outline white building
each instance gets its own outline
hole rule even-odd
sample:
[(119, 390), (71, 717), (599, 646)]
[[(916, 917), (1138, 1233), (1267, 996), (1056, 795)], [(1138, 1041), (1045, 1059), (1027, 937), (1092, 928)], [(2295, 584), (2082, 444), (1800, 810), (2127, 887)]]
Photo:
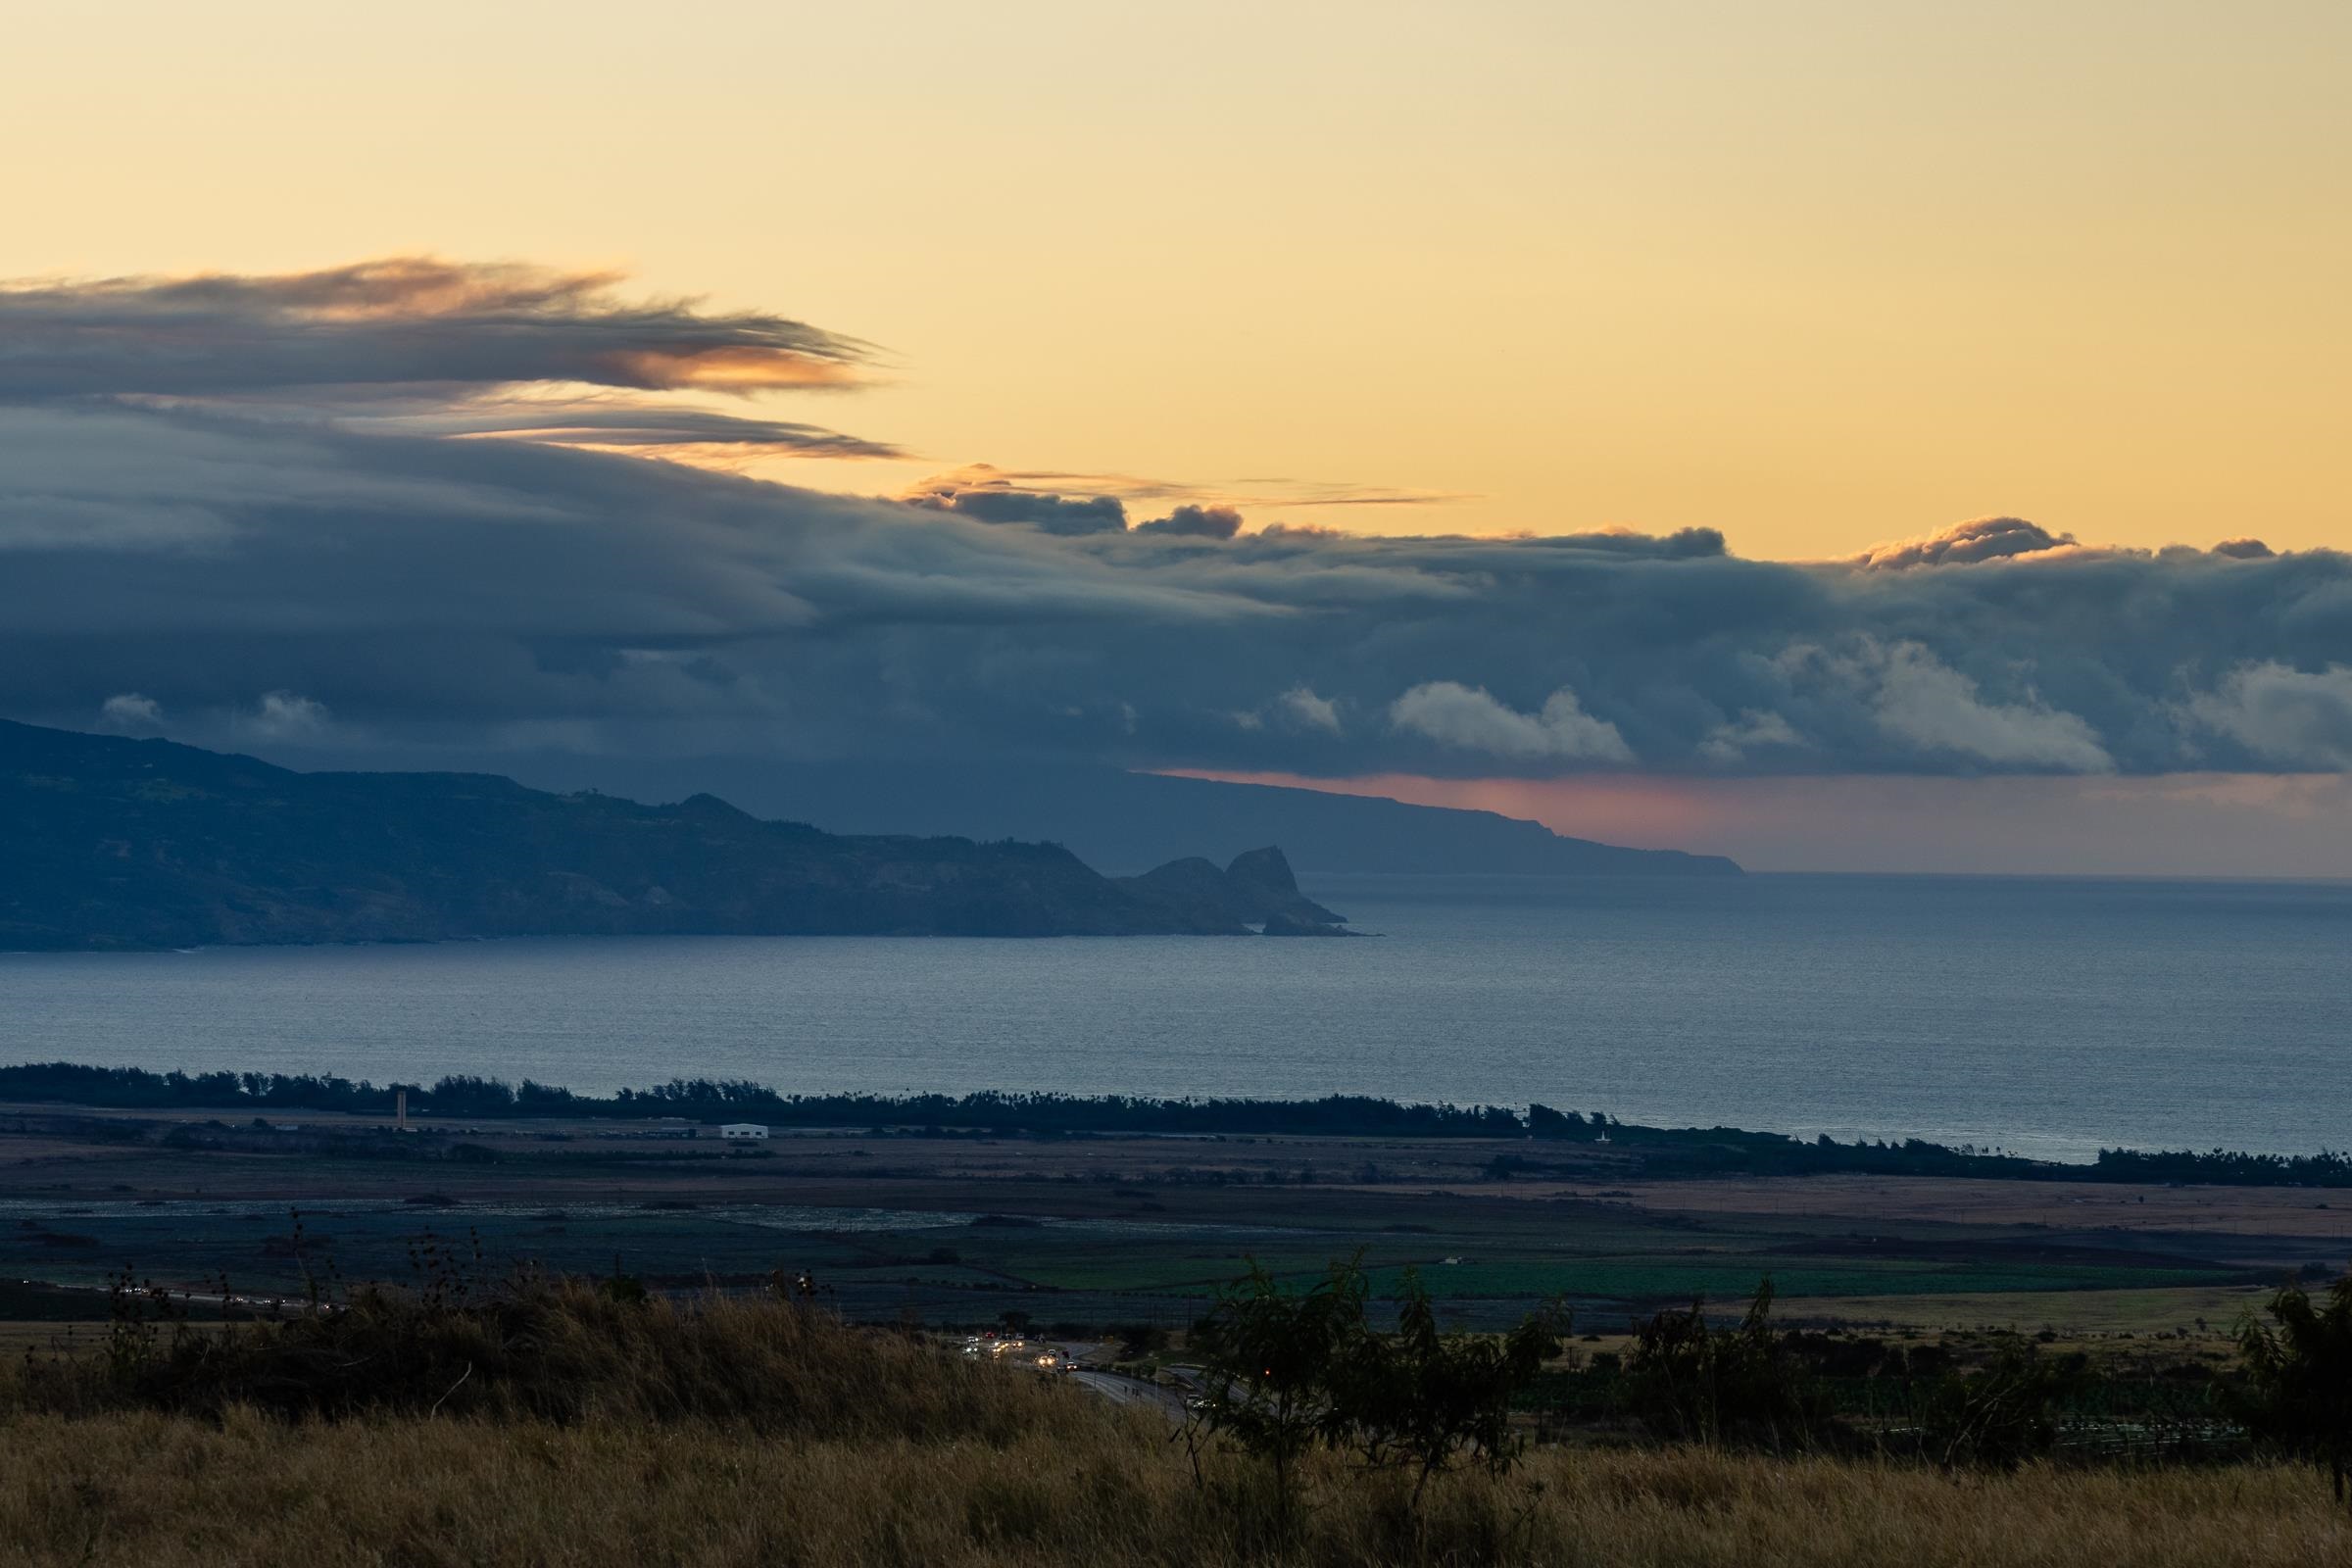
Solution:
[(722, 1140), (731, 1142), (740, 1141), (766, 1141), (769, 1136), (769, 1129), (765, 1124), (736, 1123), (722, 1125), (719, 1130)]

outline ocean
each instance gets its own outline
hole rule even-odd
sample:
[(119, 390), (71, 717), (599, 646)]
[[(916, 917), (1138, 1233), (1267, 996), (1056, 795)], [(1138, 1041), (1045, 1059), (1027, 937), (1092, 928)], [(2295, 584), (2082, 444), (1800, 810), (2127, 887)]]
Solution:
[(1358, 940), (692, 938), (525, 940), (428, 946), (215, 950), (144, 955), (0, 955), (0, 1059), (336, 1073), (384, 1081), (466, 1071), (604, 1092), (684, 1076), (753, 1079), (788, 1092), (1031, 1090), (1085, 1095), (1303, 1097), (1334, 1093), (1606, 1111), (1628, 1121), (1967, 1143), (2043, 1157), (2083, 1158), (2108, 1146), (2308, 1152), (2352, 1146), (2352, 884), (1759, 874), (1738, 879), (1320, 876), (1302, 877), (1307, 891), (1378, 936)]

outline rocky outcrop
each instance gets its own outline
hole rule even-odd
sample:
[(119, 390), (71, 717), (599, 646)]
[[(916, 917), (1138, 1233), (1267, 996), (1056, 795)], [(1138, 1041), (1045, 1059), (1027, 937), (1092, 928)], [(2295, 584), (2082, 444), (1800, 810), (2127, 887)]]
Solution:
[(1245, 852), (1223, 870), (1205, 858), (1192, 858), (1171, 861), (1139, 876), (1116, 879), (1120, 887), (1186, 919), (1201, 922), (1228, 921), (1261, 929), (1265, 935), (1346, 935), (1344, 916), (1304, 898), (1280, 848), (1267, 847)]
[(1312, 923), (1342, 924), (1346, 917), (1303, 898), (1290, 864), (1281, 848), (1269, 846), (1241, 853), (1230, 864), (1225, 872), (1229, 883), (1266, 913), (1260, 918), (1272, 918), (1277, 914)]
[(1265, 923), (1260, 934), (1269, 937), (1348, 937), (1358, 935), (1342, 924), (1311, 921), (1277, 911)]

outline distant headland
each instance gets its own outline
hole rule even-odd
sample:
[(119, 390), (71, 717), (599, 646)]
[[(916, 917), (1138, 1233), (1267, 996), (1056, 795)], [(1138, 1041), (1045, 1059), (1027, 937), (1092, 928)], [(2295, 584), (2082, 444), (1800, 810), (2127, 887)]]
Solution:
[(0, 722), (0, 808), (11, 828), (0, 854), (0, 950), (107, 951), (225, 945), (415, 942), (520, 936), (674, 934), (989, 936), (1348, 935), (1341, 916), (1302, 896), (1280, 848), (1259, 847), (1221, 867), (1204, 859), (1178, 860), (1139, 877), (1105, 878), (1059, 845), (945, 837), (841, 836), (797, 823), (761, 821), (708, 794), (658, 807), (592, 792), (553, 795), (488, 774), (303, 772), (163, 741), (111, 738)]
[[(656, 806), (591, 790), (554, 794), (488, 773), (304, 771), (161, 740), (109, 737), (0, 721), (0, 805), (11, 830), (0, 850), (0, 951), (124, 951), (210, 946), (394, 942), (562, 935), (1349, 936), (1343, 916), (1302, 896), (1283, 849), (1264, 843), (1225, 861), (1183, 856), (1137, 876), (1103, 876), (1057, 842), (824, 831), (802, 822), (763, 820), (707, 793)], [(1737, 873), (1737, 866), (1703, 858), (1582, 846), (1601, 854), (1592, 869)]]

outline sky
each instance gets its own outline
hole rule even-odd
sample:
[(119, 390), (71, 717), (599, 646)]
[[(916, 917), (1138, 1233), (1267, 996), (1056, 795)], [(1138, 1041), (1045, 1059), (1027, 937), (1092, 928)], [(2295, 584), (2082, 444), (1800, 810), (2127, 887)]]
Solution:
[(19, 16), (0, 61), (0, 277), (27, 280), (0, 299), (0, 713), (292, 753), (349, 743), (1047, 757), (1508, 802), (1564, 829), (1827, 867), (2352, 872), (2340, 777), (2352, 763), (2352, 12), (2337, 4), (1183, 6), (410, 5), (397, 25), (308, 4), (133, 4)]

